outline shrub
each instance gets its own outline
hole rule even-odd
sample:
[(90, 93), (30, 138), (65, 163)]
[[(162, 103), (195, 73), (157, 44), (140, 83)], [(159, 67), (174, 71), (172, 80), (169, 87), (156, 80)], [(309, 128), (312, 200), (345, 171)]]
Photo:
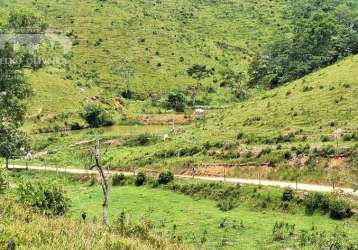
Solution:
[(294, 190), (290, 188), (286, 188), (283, 192), (282, 197), (282, 201), (285, 202), (289, 202), (293, 200), (295, 195), (294, 192)]
[(101, 106), (92, 104), (92, 105), (85, 106), (82, 114), (81, 114), (83, 118), (89, 125), (91, 127), (97, 128), (103, 126), (112, 126), (114, 123), (112, 118), (110, 114), (101, 107)]
[(79, 130), (83, 129), (83, 126), (78, 122), (74, 122), (69, 125), (71, 130)]
[(166, 105), (167, 108), (175, 110), (177, 112), (184, 112), (186, 104), (186, 99), (183, 93), (177, 92), (172, 92), (174, 93), (170, 93), (167, 98)]
[(350, 204), (344, 200), (336, 197), (331, 197), (327, 195), (316, 192), (315, 193), (311, 193), (305, 197), (304, 202), (305, 207), (307, 213), (312, 214), (316, 211), (321, 211), (319, 212), (325, 213), (329, 212), (329, 216), (333, 219), (339, 220), (342, 219), (350, 217), (353, 215), (352, 208)]
[(226, 199), (219, 201), (218, 205), (217, 205), (220, 210), (223, 211), (229, 211), (236, 207), (236, 205), (233, 199)]
[(283, 154), (284, 159), (288, 160), (292, 158), (292, 153), (289, 151), (285, 151)]
[(159, 184), (168, 184), (170, 182), (174, 180), (174, 174), (172, 172), (168, 171), (164, 171), (159, 174), (158, 180)]
[(135, 184), (137, 186), (141, 186), (145, 183), (146, 179), (146, 175), (143, 173), (141, 172), (136, 175)]
[(112, 186), (119, 186), (124, 185), (124, 183), (126, 179), (127, 178), (123, 175), (125, 174), (115, 174), (112, 178)]
[(304, 199), (304, 203), (306, 210), (306, 211), (308, 214), (312, 214), (317, 210), (319, 210), (324, 213), (328, 212), (329, 208), (329, 204), (330, 200), (328, 196), (324, 194), (316, 192), (312, 192), (314, 193), (309, 193)]
[(286, 239), (290, 238), (294, 235), (295, 231), (295, 224), (290, 224), (282, 222), (275, 222), (275, 223), (272, 230), (273, 241), (282, 241)]
[(6, 189), (7, 188), (8, 180), (8, 176), (6, 170), (2, 168), (0, 168), (0, 192)]
[(18, 200), (24, 204), (28, 206), (32, 207), (42, 212), (47, 215), (51, 215), (55, 216), (64, 215), (68, 209), (68, 200), (65, 196), (64, 191), (60, 186), (54, 185), (44, 184), (40, 182), (33, 183), (31, 182), (26, 182), (20, 184), (17, 191)]
[(126, 142), (125, 145), (126, 146), (132, 146), (130, 147), (139, 146), (144, 146), (148, 145), (152, 142), (154, 142), (158, 140), (158, 137), (152, 135), (147, 133), (143, 133), (133, 137)]
[(319, 153), (323, 156), (327, 156), (331, 155), (335, 153), (335, 149), (333, 145), (329, 144), (330, 145), (326, 145), (322, 147), (319, 151)]
[(327, 142), (331, 141), (331, 137), (326, 135), (322, 135), (321, 138), (321, 142)]
[(339, 199), (335, 198), (331, 200), (329, 206), (329, 214), (332, 219), (334, 219), (338, 220), (351, 217), (353, 215), (351, 205), (347, 202), (341, 199)]

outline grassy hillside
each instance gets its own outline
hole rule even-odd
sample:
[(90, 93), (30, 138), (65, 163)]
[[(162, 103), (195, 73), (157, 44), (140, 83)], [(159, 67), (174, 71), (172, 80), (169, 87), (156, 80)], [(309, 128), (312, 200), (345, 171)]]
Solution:
[[(104, 141), (115, 140), (115, 144), (111, 148), (110, 153), (113, 158), (112, 167), (142, 167), (146, 166), (187, 168), (191, 163), (210, 162), (244, 163), (248, 162), (282, 164), (287, 166), (288, 161), (298, 155), (309, 155), (313, 153), (318, 156), (330, 155), (336, 151), (343, 152), (356, 148), (357, 142), (356, 137), (350, 138), (358, 128), (357, 112), (358, 86), (355, 77), (355, 70), (358, 64), (358, 56), (353, 56), (333, 66), (321, 70), (300, 80), (274, 90), (254, 96), (247, 101), (227, 110), (210, 111), (205, 118), (194, 119), (191, 125), (176, 125), (174, 134), (171, 125), (155, 127), (142, 125), (126, 126), (130, 133), (126, 133), (120, 129), (100, 129)], [(93, 131), (81, 131), (59, 135), (51, 134), (35, 136), (37, 145), (41, 145), (47, 142), (54, 142), (43, 148), (52, 154), (39, 158), (50, 162), (65, 165), (81, 165), (80, 154), (90, 144), (79, 145), (75, 142), (93, 139)], [(146, 133), (151, 138), (145, 145), (126, 143)], [(342, 129), (345, 136), (340, 137), (338, 150), (332, 135), (337, 128)], [(169, 134), (169, 141), (162, 142), (163, 134)], [(64, 145), (73, 146), (66, 149)]]
[[(1, 5), (4, 18), (11, 9), (28, 9), (43, 15), (51, 30), (57, 30), (71, 39), (73, 46), (69, 54), (65, 56), (66, 62), (49, 69), (33, 72), (28, 77), (35, 90), (35, 95), (30, 103), (33, 110), (44, 106), (44, 111), (59, 115), (63, 112), (76, 111), (76, 106), (84, 99), (79, 89), (84, 89), (87, 97), (95, 94), (103, 97), (116, 96), (124, 89), (124, 79), (117, 73), (121, 60), (126, 60), (133, 66), (133, 73), (129, 80), (131, 89), (134, 93), (134, 99), (142, 100), (149, 97), (156, 100), (174, 89), (184, 90), (195, 82), (186, 74), (186, 69), (194, 64), (205, 64), (210, 68), (215, 68), (215, 75), (205, 80), (205, 85), (213, 87), (218, 92), (206, 98), (214, 102), (229, 101), (222, 98), (229, 91), (218, 87), (219, 71), (226, 68), (246, 72), (250, 57), (266, 43), (273, 32), (282, 28), (289, 17), (287, 2), (282, 0), (268, 1), (247, 1), (237, 0), (228, 2), (214, 1), (145, 1), (139, 2), (127, 1), (100, 1), (92, 0), (67, 2), (42, 0), (34, 2), (25, 0), (16, 1), (3, 1)], [(60, 49), (50, 48), (50, 54), (62, 58), (59, 53)], [(41, 91), (43, 86), (50, 86), (48, 95), (44, 96)], [(63, 106), (58, 105), (58, 100), (63, 100)], [(77, 100), (77, 105), (72, 106), (72, 100)], [(71, 96), (67, 95), (71, 90)]]
[[(96, 133), (100, 133), (104, 143), (111, 144), (112, 167), (128, 169), (133, 167), (168, 168), (184, 171), (196, 163), (226, 163), (286, 167), (299, 158), (308, 163), (307, 156), (323, 157), (328, 161), (321, 166), (330, 166), (330, 158), (334, 153), (345, 154), (356, 147), (358, 122), (357, 117), (357, 83), (355, 73), (358, 57), (354, 56), (287, 85), (270, 91), (251, 89), (249, 99), (239, 103), (233, 96), (232, 89), (219, 87), (222, 79), (219, 73), (223, 68), (245, 72), (254, 53), (270, 40), (270, 35), (288, 25), (292, 6), (290, 1), (233, 1), (229, 2), (213, 1), (149, 1), (134, 3), (130, 1), (72, 1), (68, 3), (61, 1), (52, 2), (41, 0), (34, 2), (17, 0), (2, 3), (4, 14), (20, 6), (34, 11), (43, 15), (50, 28), (63, 30), (66, 37), (71, 39), (73, 46), (71, 52), (64, 56), (58, 54), (61, 49), (49, 48), (45, 54), (58, 56), (65, 60), (62, 64), (49, 66), (26, 74), (35, 92), (29, 103), (29, 114), (24, 129), (29, 133), (36, 163), (76, 166), (82, 166), (81, 156), (90, 145)], [(163, 103), (171, 89), (187, 90), (195, 81), (187, 76), (186, 70), (189, 66), (199, 63), (215, 69), (215, 73), (203, 82), (205, 87), (198, 97), (198, 103), (210, 109), (204, 118), (191, 116), (191, 110), (179, 115), (175, 114), (163, 107)], [(115, 127), (64, 132), (75, 123), (84, 124), (79, 115), (85, 103), (101, 104), (114, 112)], [(120, 60), (127, 60), (133, 67), (133, 74), (129, 79), (130, 88), (135, 94), (132, 100), (117, 98), (124, 89), (124, 81), (117, 71)], [(331, 136), (336, 129), (341, 129), (345, 135), (339, 139), (339, 147)], [(314, 174), (306, 172), (306, 177), (324, 178), (326, 171), (320, 170)], [(241, 169), (234, 169), (231, 174), (242, 175)], [(163, 142), (164, 135), (168, 135), (169, 139)], [(344, 161), (342, 165), (353, 165)]]

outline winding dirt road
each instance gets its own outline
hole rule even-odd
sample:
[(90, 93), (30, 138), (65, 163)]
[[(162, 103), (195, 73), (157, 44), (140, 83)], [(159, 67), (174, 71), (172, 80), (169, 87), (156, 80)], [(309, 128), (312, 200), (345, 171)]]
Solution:
[[(358, 197), (358, 191), (352, 189), (346, 188), (342, 188), (336, 187), (334, 190), (332, 186), (319, 185), (313, 184), (296, 183), (281, 181), (251, 179), (229, 178), (217, 177), (195, 176), (194, 179), (209, 181), (217, 181), (215, 182), (223, 181), (234, 184), (250, 184), (255, 185), (270, 186), (284, 188), (290, 187), (289, 188), (301, 190), (305, 191), (318, 192), (331, 192), (335, 191), (351, 195)], [(97, 174), (98, 171), (92, 170), (69, 168), (42, 167), (36, 166), (28, 166), (28, 170), (44, 171), (57, 172), (61, 173), (82, 174)], [(121, 173), (125, 175), (132, 175), (134, 174), (129, 172), (113, 171), (108, 171), (110, 175), (117, 174)], [(10, 169), (26, 169), (26, 166), (15, 165), (10, 167)], [(193, 179), (193, 176), (183, 175), (177, 175), (174, 177), (180, 178)]]

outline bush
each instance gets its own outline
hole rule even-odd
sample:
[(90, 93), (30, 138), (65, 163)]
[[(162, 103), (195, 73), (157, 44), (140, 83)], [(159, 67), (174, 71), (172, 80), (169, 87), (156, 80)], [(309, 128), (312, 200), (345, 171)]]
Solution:
[(111, 115), (100, 106), (98, 105), (89, 105), (84, 107), (84, 110), (82, 114), (81, 114), (83, 118), (89, 125), (91, 127), (97, 128), (103, 126), (112, 126), (114, 123), (112, 118)]
[(351, 206), (348, 202), (344, 201), (345, 200), (335, 198), (330, 201), (329, 208), (329, 214), (332, 219), (340, 220), (342, 219), (351, 217), (353, 214)]
[(217, 205), (220, 210), (223, 211), (229, 211), (236, 207), (236, 205), (233, 199), (226, 199), (219, 201), (218, 205)]
[(26, 205), (34, 208), (42, 212), (47, 215), (51, 215), (56, 216), (64, 215), (68, 209), (68, 200), (65, 196), (64, 191), (60, 186), (54, 185), (44, 184), (40, 182), (33, 183), (31, 182), (26, 182), (20, 184), (17, 190), (17, 195), (19, 201)]
[(83, 126), (78, 122), (74, 122), (69, 125), (71, 130), (79, 130), (83, 129)]
[(160, 184), (167, 184), (172, 181), (174, 180), (174, 174), (172, 172), (168, 171), (163, 171), (165, 172), (161, 172), (158, 178), (159, 185)]
[(112, 178), (112, 186), (120, 186), (124, 185), (126, 178), (124, 175), (125, 174), (115, 174)]
[(272, 231), (273, 240), (276, 241), (282, 241), (290, 238), (294, 235), (295, 231), (295, 224), (290, 224), (282, 222), (275, 222)]
[(325, 213), (329, 212), (329, 216), (333, 219), (339, 220), (353, 216), (352, 208), (350, 204), (344, 200), (336, 197), (331, 197), (328, 195), (316, 192), (315, 193), (311, 193), (305, 197), (304, 202), (305, 207), (307, 213), (312, 214), (316, 211), (321, 211), (319, 212)]
[(175, 93), (170, 93), (167, 98), (166, 105), (167, 108), (175, 110), (177, 112), (184, 112), (186, 105), (186, 99), (183, 93), (177, 92)]
[(331, 137), (326, 135), (322, 135), (321, 138), (321, 142), (327, 142), (331, 141)]
[(0, 168), (0, 192), (5, 190), (7, 188), (8, 182), (8, 176), (6, 170), (2, 168)]
[(282, 197), (282, 201), (285, 202), (289, 202), (293, 200), (294, 198), (294, 190), (290, 188), (286, 188), (283, 192)]
[(158, 137), (147, 133), (142, 133), (144, 134), (140, 134), (129, 139), (125, 144), (125, 146), (133, 147), (138, 146), (144, 146), (148, 145), (152, 142), (154, 142), (158, 140)]
[(141, 172), (136, 175), (135, 184), (137, 186), (141, 186), (145, 183), (146, 179), (146, 175), (143, 173)]
[(321, 193), (315, 192), (314, 193), (310, 193), (305, 197), (304, 202), (305, 207), (308, 214), (313, 214), (316, 210), (320, 210), (321, 212), (325, 213), (329, 211), (329, 206), (330, 200), (328, 196)]

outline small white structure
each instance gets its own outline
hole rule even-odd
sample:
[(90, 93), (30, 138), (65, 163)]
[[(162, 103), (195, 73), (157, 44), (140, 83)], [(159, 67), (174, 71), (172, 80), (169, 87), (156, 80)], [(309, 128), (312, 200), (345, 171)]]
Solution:
[(32, 161), (33, 157), (31, 152), (28, 152), (25, 158), (27, 161)]
[(199, 108), (197, 110), (196, 108), (194, 112), (196, 113), (194, 114), (200, 114), (201, 115), (206, 113), (206, 110)]
[(169, 139), (169, 135), (167, 134), (166, 133), (163, 137), (163, 141), (167, 141), (165, 140)]
[(333, 136), (336, 140), (337, 139), (342, 136), (343, 132), (343, 130), (341, 129), (337, 129), (333, 132)]

